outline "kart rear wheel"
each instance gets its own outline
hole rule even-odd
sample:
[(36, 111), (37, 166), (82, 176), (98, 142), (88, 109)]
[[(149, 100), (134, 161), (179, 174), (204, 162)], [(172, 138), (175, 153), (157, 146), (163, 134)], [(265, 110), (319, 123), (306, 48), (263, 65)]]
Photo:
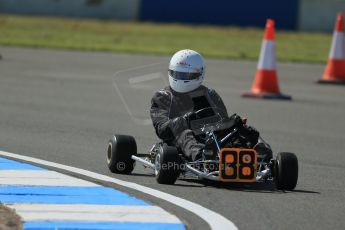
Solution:
[(129, 174), (133, 171), (135, 162), (131, 157), (132, 155), (136, 155), (137, 153), (137, 147), (135, 139), (131, 136), (123, 135), (114, 135), (109, 141), (108, 145), (107, 154), (107, 165), (111, 172), (116, 173), (125, 174)]
[(180, 174), (180, 170), (181, 160), (179, 154), (178, 156), (178, 151), (175, 147), (169, 146), (164, 144), (161, 148), (159, 152), (157, 154), (155, 158), (155, 175), (156, 179), (159, 184), (174, 184)]
[(282, 152), (277, 155), (275, 164), (275, 181), (277, 189), (282, 190), (293, 190), (296, 186), (298, 178), (298, 161), (296, 155), (292, 153), (284, 152)]

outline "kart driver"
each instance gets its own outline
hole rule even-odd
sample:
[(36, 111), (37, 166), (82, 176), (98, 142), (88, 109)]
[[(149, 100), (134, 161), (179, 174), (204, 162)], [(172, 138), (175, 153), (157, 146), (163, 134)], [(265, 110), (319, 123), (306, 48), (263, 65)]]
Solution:
[[(224, 111), (228, 117), (226, 108), (221, 98), (215, 90), (206, 87), (202, 85), (205, 75), (205, 65), (203, 57), (195, 51), (191, 50), (181, 50), (174, 54), (170, 61), (168, 73), (170, 86), (167, 87), (155, 93), (152, 99), (150, 113), (154, 128), (158, 137), (164, 141), (181, 149), (185, 156), (189, 160), (196, 161), (202, 159), (203, 152), (207, 151), (204, 144), (198, 142), (188, 124), (190, 115), (194, 112), (207, 107), (214, 107)], [(255, 129), (252, 129), (258, 138), (259, 134)], [(269, 147), (265, 142), (264, 149)], [(272, 153), (269, 148), (270, 155), (271, 158)]]

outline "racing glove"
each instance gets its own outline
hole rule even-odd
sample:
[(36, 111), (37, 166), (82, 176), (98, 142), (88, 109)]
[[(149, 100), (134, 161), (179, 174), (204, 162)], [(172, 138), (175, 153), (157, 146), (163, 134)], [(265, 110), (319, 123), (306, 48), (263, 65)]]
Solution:
[(183, 114), (183, 118), (187, 123), (189, 127), (189, 125), (191, 120), (195, 120), (196, 118), (196, 114), (193, 112), (187, 112), (184, 116)]
[(188, 129), (189, 129), (189, 124), (184, 116), (179, 116), (181, 117), (177, 117), (171, 120), (170, 119), (169, 126), (170, 128), (175, 137), (177, 137), (184, 131)]

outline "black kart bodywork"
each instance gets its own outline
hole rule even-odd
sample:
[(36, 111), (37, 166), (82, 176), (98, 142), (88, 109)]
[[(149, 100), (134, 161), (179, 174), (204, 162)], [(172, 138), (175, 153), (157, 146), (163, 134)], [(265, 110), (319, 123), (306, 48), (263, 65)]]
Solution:
[(193, 175), (201, 179), (226, 182), (226, 183), (239, 182), (245, 182), (250, 183), (259, 182), (274, 181), (278, 190), (293, 190), (296, 186), (298, 178), (298, 161), (296, 155), (292, 153), (284, 152), (278, 153), (274, 159), (271, 150), (266, 148), (262, 148), (262, 146), (269, 146), (259, 135), (257, 131), (246, 125), (243, 119), (235, 114), (229, 117), (222, 110), (212, 107), (208, 107), (191, 114), (188, 119), (189, 125), (198, 141), (205, 144), (207, 151), (203, 151), (202, 158), (196, 161), (192, 161), (184, 156), (181, 150), (169, 143), (162, 141), (155, 143), (146, 154), (138, 154), (135, 140), (133, 137), (124, 135), (114, 135), (109, 142), (107, 152), (107, 163), (110, 170), (115, 173), (129, 174), (133, 171), (135, 162), (141, 163), (146, 167), (153, 169), (157, 182), (163, 184), (174, 184), (180, 175)]

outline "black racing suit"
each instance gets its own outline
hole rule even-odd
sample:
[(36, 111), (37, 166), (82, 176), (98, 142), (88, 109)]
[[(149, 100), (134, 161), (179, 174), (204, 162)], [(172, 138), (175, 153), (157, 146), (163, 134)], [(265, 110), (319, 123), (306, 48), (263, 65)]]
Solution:
[[(150, 113), (154, 128), (158, 137), (164, 141), (181, 149), (187, 158), (194, 161), (200, 157), (201, 151), (205, 146), (205, 145), (197, 141), (192, 130), (189, 128), (188, 123), (184, 116), (186, 113), (198, 111), (203, 108), (212, 107), (219, 109), (225, 113), (224, 116), (228, 117), (226, 108), (220, 96), (212, 89), (210, 89), (202, 85), (194, 91), (186, 93), (179, 93), (167, 87), (155, 93), (152, 99)], [(258, 154), (258, 160), (268, 162), (272, 157), (272, 151), (269, 145), (260, 137), (258, 132), (252, 127), (244, 125), (244, 133), (248, 136), (254, 137), (254, 143), (252, 142), (253, 146)]]
[(158, 137), (164, 141), (172, 144), (181, 149), (185, 156), (193, 161), (200, 157), (200, 152), (205, 146), (201, 143), (197, 141), (191, 129), (189, 129), (187, 121), (183, 116), (189, 112), (194, 112), (203, 108), (211, 107), (215, 107), (225, 112), (227, 117), (226, 108), (220, 96), (212, 89), (210, 89), (202, 85), (197, 89), (187, 93), (179, 93), (173, 90), (169, 86), (155, 93), (152, 99), (150, 113), (154, 128)]

